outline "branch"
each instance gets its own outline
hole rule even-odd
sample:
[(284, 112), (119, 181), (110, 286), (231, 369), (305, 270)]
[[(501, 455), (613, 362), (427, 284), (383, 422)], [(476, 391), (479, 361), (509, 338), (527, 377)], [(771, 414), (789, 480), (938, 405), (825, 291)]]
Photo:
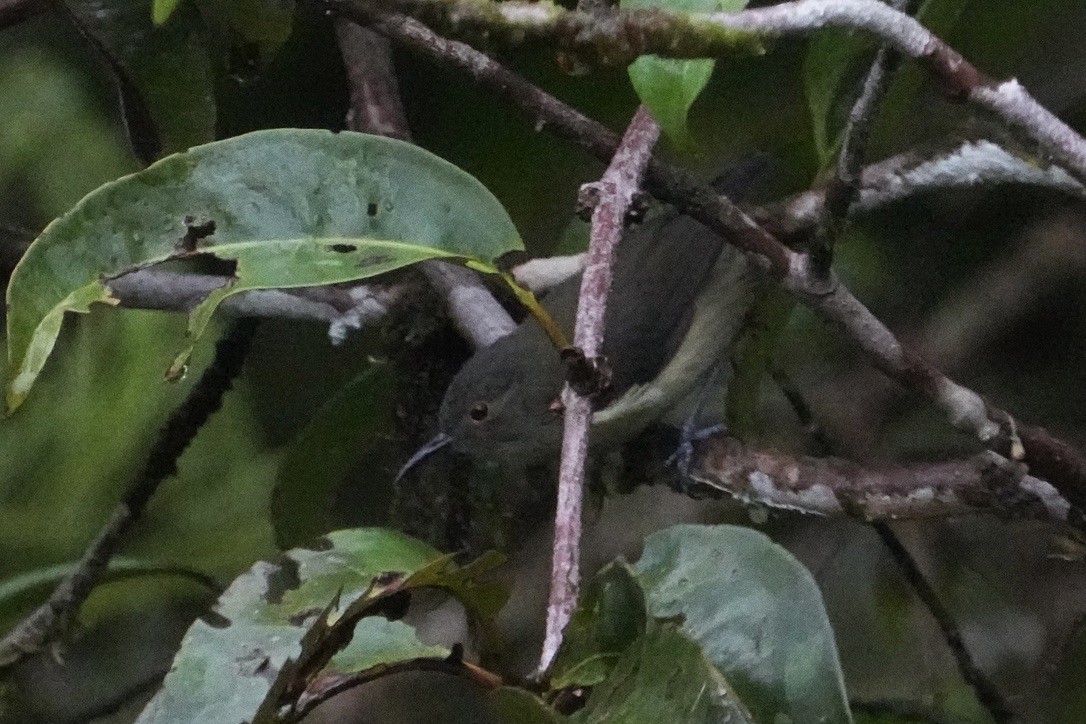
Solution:
[(854, 518), (865, 521), (932, 518), (982, 514), (993, 514), (1008, 518), (1039, 519), (1082, 527), (1082, 520), (1073, 515), (1070, 504), (1049, 484), (1027, 474), (1025, 468), (988, 451), (964, 461), (870, 467), (837, 457), (795, 457), (780, 453), (755, 449), (731, 437), (717, 436), (701, 444), (690, 476), (700, 485), (691, 492), (715, 497), (723, 493), (744, 501), (821, 516)]
[[(836, 227), (845, 220), (857, 196), (868, 144), (879, 106), (889, 86), (889, 80), (903, 59), (885, 43), (879, 47), (844, 128), (842, 142), (834, 177), (829, 186), (826, 204), (831, 227)], [(888, 0), (887, 4), (895, 10), (904, 11), (908, 0)]]
[[(554, 659), (562, 640), (562, 633), (576, 606), (578, 591), (583, 485), (592, 412), (591, 394), (606, 386), (606, 362), (600, 359), (608, 297), (611, 288), (613, 259), (624, 229), (627, 215), (661, 130), (645, 106), (640, 106), (634, 116), (606, 171), (598, 183), (583, 185), (581, 194), (586, 206), (592, 207), (592, 225), (585, 269), (582, 276), (574, 336), (577, 364), (571, 366), (571, 373), (562, 393), (564, 421), (549, 602), (545, 637), (538, 672), (542, 676)], [(588, 365), (590, 379), (585, 390), (574, 377), (582, 374), (573, 367)]]
[(486, 691), (499, 689), (502, 685), (502, 679), (497, 675), (476, 665), (464, 661), (455, 655), (445, 659), (431, 658), (421, 658), (380, 665), (352, 674), (324, 673), (314, 680), (300, 697), (295, 708), (291, 710), (286, 720), (290, 722), (301, 721), (320, 704), (335, 696), (358, 686), (395, 674), (423, 671), (442, 673), (467, 679)]
[[(336, 33), (348, 78), (351, 102), (346, 123), (351, 130), (393, 137), (411, 142), (411, 135), (401, 101), (388, 40), (382, 36), (343, 19), (336, 19)], [(419, 264), (420, 269), (434, 288), (444, 297), (449, 314), (457, 328), (476, 349), (488, 346), (514, 330), (516, 325), (510, 316), (474, 273), (456, 264), (435, 260), (429, 260)]]
[[(954, 382), (909, 348), (905, 346), (831, 274), (828, 278), (810, 274), (810, 256), (791, 250), (731, 202), (677, 168), (655, 160), (650, 162), (644, 181), (652, 194), (722, 234), (729, 243), (751, 254), (783, 286), (805, 304), (838, 327), (867, 355), (870, 363), (901, 384), (933, 401), (957, 428), (975, 436), (1000, 454), (1012, 454), (1030, 466), (1031, 474), (1049, 481), (1075, 506), (1086, 507), (1086, 460), (1066, 443), (1042, 429), (1016, 424), (1007, 412), (988, 404), (975, 392)], [(615, 134), (572, 109), (487, 56), (459, 42), (444, 39), (413, 19), (387, 12), (353, 11), (345, 4), (342, 9), (372, 23), (373, 27), (403, 46), (465, 72), (480, 85), (524, 111), (535, 127), (548, 129), (556, 135), (579, 145), (597, 157), (609, 159), (619, 145)]]
[(923, 604), (933, 615), (949, 647), (966, 682), (972, 686), (980, 703), (998, 724), (1012, 721), (1013, 715), (1007, 702), (999, 691), (979, 668), (965, 645), (962, 634), (954, 618), (901, 541), (885, 526), (876, 526), (875, 530), (889, 551), (911, 587), (916, 591)]
[[(867, 166), (859, 175), (857, 195), (849, 209), (851, 215), (868, 214), (916, 195), (957, 189), (984, 188), (1007, 184), (1017, 184), (1042, 187), (1079, 199), (1086, 199), (1086, 187), (1058, 166), (1044, 164), (1041, 160), (1021, 157), (988, 140), (967, 141), (948, 152), (925, 155), (915, 151), (907, 152)], [(787, 237), (808, 233), (817, 223), (825, 208), (830, 185), (826, 184), (750, 212), (753, 217), (777, 235)]]
[(130, 487), (106, 524), (84, 554), (76, 570), (59, 583), (47, 601), (22, 621), (0, 641), (0, 668), (11, 666), (27, 656), (41, 650), (65, 628), (89, 595), (117, 549), (123, 536), (141, 516), (148, 502), (163, 481), (176, 473), (178, 460), (202, 426), (220, 407), (224, 396), (241, 370), (257, 326), (255, 320), (244, 319), (236, 321), (231, 331), (218, 342), (214, 359), (181, 405), (176, 409), (160, 432), (149, 454), (143, 472)]
[(996, 84), (913, 18), (876, 0), (801, 0), (731, 13), (671, 13), (656, 9), (606, 10), (593, 13), (564, 9), (554, 4), (511, 1), (501, 3), (455, 0), (325, 0), (330, 7), (344, 13), (369, 14), (393, 10), (416, 15), (449, 34), (479, 35), (508, 42), (518, 42), (528, 38), (546, 41), (553, 48), (574, 52), (586, 59), (605, 64), (624, 65), (639, 56), (649, 54), (679, 58), (715, 57), (758, 46), (759, 39), (808, 34), (827, 28), (861, 29), (874, 35), (899, 52), (920, 61), (948, 96), (983, 107), (1035, 140), (1078, 177), (1086, 180), (1086, 140), (1037, 102), (1015, 79)]

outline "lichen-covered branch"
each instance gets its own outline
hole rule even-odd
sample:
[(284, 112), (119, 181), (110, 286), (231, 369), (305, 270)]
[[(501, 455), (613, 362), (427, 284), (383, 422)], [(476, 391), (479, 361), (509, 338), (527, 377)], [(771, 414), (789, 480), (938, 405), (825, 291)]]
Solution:
[[(1037, 159), (1022, 157), (991, 141), (979, 140), (965, 142), (945, 152), (922, 154), (912, 150), (864, 167), (857, 180), (857, 191), (849, 210), (851, 216), (867, 214), (920, 194), (960, 189), (983, 188), (1014, 184), (1043, 188), (1078, 199), (1086, 199), (1086, 186), (1059, 167)], [(779, 236), (793, 236), (807, 233), (814, 227), (824, 210), (828, 188), (824, 185), (750, 211), (753, 218)]]
[(1082, 521), (1075, 518), (1069, 503), (1048, 483), (1027, 474), (1025, 467), (988, 451), (963, 461), (873, 467), (834, 457), (798, 457), (752, 448), (731, 437), (715, 437), (700, 445), (691, 477), (702, 487), (694, 492), (718, 491), (749, 502), (821, 516), (850, 517), (867, 521), (930, 518), (978, 514), (993, 514), (1010, 518), (1039, 519), (1082, 526)]
[(985, 108), (1034, 139), (1081, 180), (1086, 180), (1086, 140), (1034, 99), (1015, 79), (995, 83), (912, 17), (876, 0), (801, 0), (731, 13), (670, 13), (655, 9), (604, 10), (592, 13), (566, 9), (549, 2), (479, 2), (475, 0), (326, 0), (331, 8), (361, 16), (395, 10), (412, 15), (449, 34), (517, 42), (534, 38), (594, 62), (622, 65), (643, 54), (681, 58), (714, 57), (757, 47), (758, 39), (807, 34), (827, 28), (846, 28), (869, 32), (897, 51), (922, 63), (948, 96)]

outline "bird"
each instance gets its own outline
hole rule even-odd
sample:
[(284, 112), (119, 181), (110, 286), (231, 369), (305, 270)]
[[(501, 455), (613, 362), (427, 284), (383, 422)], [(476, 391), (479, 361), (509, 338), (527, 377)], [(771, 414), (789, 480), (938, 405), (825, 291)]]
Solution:
[[(764, 281), (757, 265), (710, 228), (673, 208), (664, 206), (651, 210), (640, 225), (627, 230), (617, 248), (601, 352), (611, 372), (609, 386), (593, 399), (592, 448), (601, 451), (625, 443), (681, 405), (727, 358)], [(397, 475), (398, 480), (439, 449), (449, 448), (476, 461), (516, 471), (556, 458), (561, 446), (563, 410), (560, 400), (567, 370), (558, 350), (537, 319), (529, 316), (514, 332), (473, 354), (457, 373), (445, 393), (438, 416), (438, 433), (411, 456)], [(581, 279), (579, 274), (554, 287), (541, 301), (552, 318), (571, 339)], [(748, 188), (767, 166), (763, 157), (731, 165), (713, 184), (735, 197)]]

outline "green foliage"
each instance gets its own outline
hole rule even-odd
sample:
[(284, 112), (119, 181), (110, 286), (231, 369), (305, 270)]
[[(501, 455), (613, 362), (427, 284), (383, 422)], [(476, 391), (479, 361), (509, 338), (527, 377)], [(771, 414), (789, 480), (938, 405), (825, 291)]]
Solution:
[(783, 716), (794, 722), (851, 722), (834, 636), (817, 587), (809, 572), (792, 555), (760, 533), (744, 527), (679, 525), (647, 537), (642, 557), (634, 567), (647, 595), (649, 614), (659, 619), (680, 618), (681, 628), (701, 646), (707, 658), (720, 670), (757, 721), (773, 721)]
[[(755, 721), (850, 722), (833, 641), (817, 589), (802, 566), (762, 534), (731, 526), (678, 526), (649, 537), (641, 561), (632, 567), (619, 560), (602, 569), (586, 587), (552, 670), (551, 693), (570, 687), (590, 690), (585, 706), (568, 720), (572, 722), (750, 722)], [(453, 595), (485, 629), (505, 603), (505, 590), (485, 577), (503, 559), (490, 554), (463, 568), (423, 543), (386, 529), (359, 529), (331, 533), (317, 549), (294, 549), (278, 564), (260, 563), (236, 580), (217, 603), (212, 618), (192, 625), (161, 691), (143, 713), (140, 722), (269, 720), (274, 712), (290, 711), (304, 690), (319, 691), (324, 681), (418, 659), (444, 659), (449, 650), (422, 644), (410, 626), (388, 618), (394, 597), (415, 589), (436, 588)], [(508, 687), (491, 693), (488, 706), (504, 721), (560, 721), (540, 699)]]
[[(19, 574), (0, 581), (0, 611), (19, 610), (31, 597), (40, 599), (46, 597), (54, 586), (78, 568), (79, 562), (47, 566)], [(106, 572), (100, 579), (100, 584), (147, 576), (179, 576), (215, 591), (220, 585), (210, 576), (182, 566), (118, 556), (111, 559)]]
[[(191, 313), (189, 333), (195, 340), (205, 328), (212, 312), (225, 297), (246, 289), (319, 285), (354, 280), (438, 256), (476, 257), (488, 261), (521, 245), (516, 230), (498, 201), (471, 176), (416, 146), (378, 136), (305, 130), (272, 130), (210, 144), (167, 158), (143, 171), (102, 186), (44, 232), (26, 252), (8, 287), (9, 410), (22, 403), (51, 351), (66, 311), (86, 312), (94, 302), (114, 303), (107, 279), (172, 258), (191, 256), (196, 251), (236, 262), (234, 283), (213, 292)], [(179, 372), (191, 347), (181, 354), (170, 371)], [(201, 243), (210, 232), (212, 242)]]
[(205, 13), (216, 18), (220, 27), (226, 27), (244, 42), (254, 44), (258, 50), (262, 59), (267, 60), (289, 39), (294, 29), (295, 3), (291, 0), (201, 0), (201, 6)]
[(607, 679), (594, 688), (585, 707), (570, 719), (578, 724), (649, 724), (657, 722), (682, 722), (692, 724), (741, 724), (754, 722), (719, 671), (706, 658), (698, 644), (671, 621), (650, 621), (645, 633), (625, 650)]
[(167, 21), (182, 0), (153, 0), (152, 5), (152, 19), (155, 25), (161, 25)]
[(385, 664), (419, 658), (446, 658), (449, 651), (420, 643), (410, 626), (383, 618), (393, 597), (420, 587), (442, 588), (462, 597), (470, 610), (482, 610), (471, 601), (486, 584), (474, 588), (466, 583), (490, 569), (490, 562), (461, 569), (430, 547), (396, 532), (376, 528), (329, 533), (321, 550), (297, 549), (289, 552), (280, 564), (259, 563), (235, 581), (216, 604), (211, 621), (197, 621), (189, 630), (162, 688), (140, 716), (139, 722), (271, 722), (282, 706), (320, 675), (334, 676), (361, 672)]
[[(714, 721), (739, 720), (809, 722), (851, 722), (834, 640), (817, 586), (800, 563), (762, 534), (743, 527), (679, 525), (647, 537), (642, 558), (632, 567), (619, 560), (601, 570), (585, 589), (552, 670), (552, 689), (595, 686), (586, 708), (577, 717), (586, 721)], [(696, 712), (690, 720), (678, 715), (680, 711)]]
[[(681, 148), (689, 149), (692, 144), (686, 122), (689, 110), (708, 82), (715, 66), (715, 59), (677, 60), (644, 55), (629, 66), (629, 76), (638, 95), (651, 112), (669, 138)], [(657, 7), (671, 11), (699, 12), (736, 11), (743, 9), (749, 0), (621, 0), (620, 5), (624, 8)]]

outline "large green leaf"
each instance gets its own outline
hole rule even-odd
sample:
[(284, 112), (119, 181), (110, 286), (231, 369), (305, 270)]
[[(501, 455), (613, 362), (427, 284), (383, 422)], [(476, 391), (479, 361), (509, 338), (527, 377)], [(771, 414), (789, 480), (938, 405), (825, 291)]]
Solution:
[(686, 724), (738, 724), (754, 722), (725, 679), (703, 653), (697, 642), (674, 623), (654, 621), (649, 623), (646, 633), (625, 650), (608, 678), (593, 689), (586, 706), (570, 719), (578, 724), (655, 724), (659, 722), (682, 722)]
[[(710, 79), (715, 65), (715, 59), (676, 60), (644, 55), (630, 65), (629, 70), (631, 81), (638, 95), (671, 140), (684, 149), (690, 146), (687, 118), (689, 110)], [(621, 8), (657, 7), (671, 11), (694, 12), (735, 11), (743, 9), (749, 0), (621, 0)]]
[[(202, 20), (194, 6), (180, 7), (163, 26), (153, 24), (150, 3), (146, 0), (64, 0), (64, 5), (83, 34), (95, 44), (114, 73), (120, 92), (127, 129), (136, 152), (146, 163), (164, 153), (176, 152), (214, 139), (216, 107), (214, 96), (214, 79)], [(154, 8), (158, 15), (166, 9), (160, 0)]]
[[(85, 312), (93, 302), (112, 302), (108, 281), (127, 272), (199, 250), (237, 263), (234, 283), (212, 293), (192, 314), (190, 331), (199, 334), (216, 305), (226, 296), (245, 289), (315, 285), (354, 280), (437, 256), (458, 256), (487, 261), (522, 245), (512, 222), (498, 201), (473, 177), (417, 146), (382, 137), (312, 130), (286, 129), (254, 133), (198, 147), (165, 159), (140, 172), (100, 187), (54, 223), (33, 243), (14, 272), (8, 290), (9, 411), (21, 404), (49, 355), (66, 311)], [(199, 238), (214, 228), (208, 239)]]
[(381, 617), (381, 606), (394, 595), (420, 587), (439, 587), (461, 596), (467, 589), (463, 581), (488, 569), (489, 564), (460, 569), (430, 546), (391, 530), (361, 529), (330, 533), (322, 550), (297, 549), (288, 553), (280, 564), (259, 563), (236, 580), (220, 599), (208, 621), (198, 620), (188, 631), (163, 686), (138, 719), (143, 723), (271, 721), (281, 705), (289, 705), (308, 685), (322, 686), (321, 677), (337, 677), (404, 660), (449, 656), (446, 649), (422, 644), (410, 626)]
[(706, 657), (719, 669), (757, 721), (817, 722), (827, 724), (851, 721), (835, 641), (818, 588), (809, 572), (790, 554), (763, 534), (744, 527), (680, 525), (647, 537), (642, 557), (634, 567), (647, 593), (650, 614), (656, 618), (682, 620), (682, 630), (699, 644)]

